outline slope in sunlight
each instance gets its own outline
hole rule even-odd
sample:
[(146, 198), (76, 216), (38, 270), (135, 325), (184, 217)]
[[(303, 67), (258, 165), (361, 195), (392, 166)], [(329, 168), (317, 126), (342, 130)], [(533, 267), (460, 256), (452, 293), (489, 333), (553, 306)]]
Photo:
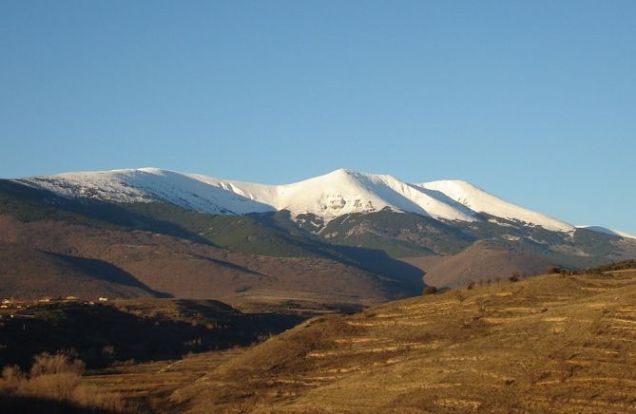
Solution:
[(170, 398), (192, 413), (212, 412), (351, 413), (365, 412), (462, 413), (541, 413), (594, 414), (604, 412), (627, 414), (636, 411), (636, 271), (571, 276), (553, 275), (532, 278), (517, 283), (495, 284), (469, 290), (465, 289), (385, 304), (354, 315), (316, 318), (224, 362), (190, 385), (178, 389)]

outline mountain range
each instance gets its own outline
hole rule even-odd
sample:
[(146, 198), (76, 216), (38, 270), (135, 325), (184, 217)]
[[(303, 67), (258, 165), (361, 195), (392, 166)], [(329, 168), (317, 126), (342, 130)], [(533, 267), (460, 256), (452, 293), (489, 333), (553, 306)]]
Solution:
[(424, 283), (450, 287), (496, 278), (539, 273), (546, 266), (583, 267), (636, 257), (636, 239), (624, 233), (597, 226), (579, 227), (508, 202), (462, 180), (448, 180), (410, 184), (392, 176), (357, 172), (343, 169), (292, 184), (270, 185), (242, 182), (152, 168), (81, 172), (0, 181), (0, 253), (5, 257), (0, 273), (3, 283), (0, 296), (88, 295), (100, 293), (127, 297), (140, 295), (212, 298), (235, 304), (303, 306), (310, 302), (338, 304), (368, 304), (419, 293)]
[(376, 212), (386, 209), (397, 212), (410, 212), (444, 221), (476, 222), (484, 220), (483, 214), (532, 226), (541, 226), (547, 230), (570, 232), (574, 230), (574, 226), (540, 213), (528, 210), (502, 200), (464, 181), (456, 180), (447, 180), (416, 184), (407, 183), (389, 175), (368, 174), (342, 169), (314, 178), (286, 185), (267, 185), (220, 179), (196, 174), (186, 174), (154, 168), (142, 168), (99, 172), (66, 173), (54, 176), (26, 178), (18, 181), (37, 188), (46, 189), (63, 196), (77, 198), (89, 198), (119, 203), (131, 203), (159, 201), (210, 214), (244, 214), (288, 210), (295, 220), (300, 216), (312, 216), (322, 224), (346, 214)]

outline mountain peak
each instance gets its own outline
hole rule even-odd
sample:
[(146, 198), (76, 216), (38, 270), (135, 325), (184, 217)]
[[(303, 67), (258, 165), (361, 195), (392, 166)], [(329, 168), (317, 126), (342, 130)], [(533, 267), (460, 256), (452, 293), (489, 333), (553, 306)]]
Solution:
[(353, 170), (345, 168), (339, 168), (337, 169), (332, 171), (326, 174), (327, 175), (341, 175), (345, 174), (347, 175), (352, 174), (357, 172)]
[(312, 214), (322, 218), (326, 222), (345, 214), (374, 212), (388, 208), (394, 211), (415, 213), (444, 221), (473, 221), (484, 220), (483, 215), (493, 216), (486, 219), (500, 224), (513, 221), (523, 225), (540, 226), (553, 231), (570, 232), (575, 230), (573, 226), (540, 213), (529, 210), (505, 201), (463, 180), (442, 180), (419, 184), (408, 183), (390, 175), (374, 174), (341, 168), (320, 176), (285, 185), (268, 185), (227, 180), (195, 174), (186, 174), (154, 167), (94, 172), (67, 173), (48, 177), (35, 177), (19, 180), (30, 185), (44, 188), (68, 197), (87, 197), (116, 202), (139, 202), (162, 201), (213, 214), (240, 214), (281, 210), (289, 210), (293, 217), (303, 214)]
[(320, 176), (314, 177), (315, 178), (328, 178), (333, 179), (342, 178), (347, 179), (351, 178), (356, 179), (363, 179), (363, 178), (379, 176), (378, 174), (374, 174), (370, 173), (353, 170), (354, 169), (339, 168), (328, 173)]

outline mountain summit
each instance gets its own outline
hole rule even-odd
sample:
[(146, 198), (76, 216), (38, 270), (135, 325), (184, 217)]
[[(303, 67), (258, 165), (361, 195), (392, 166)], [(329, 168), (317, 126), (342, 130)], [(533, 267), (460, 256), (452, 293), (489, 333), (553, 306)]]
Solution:
[(281, 185), (269, 185), (221, 179), (197, 174), (189, 174), (154, 168), (141, 168), (106, 171), (64, 173), (59, 175), (34, 177), (16, 180), (36, 188), (45, 189), (68, 198), (88, 198), (119, 203), (148, 202), (158, 201), (171, 203), (186, 208), (207, 213), (240, 215), (244, 214), (288, 210), (294, 218), (303, 215), (314, 215), (325, 223), (346, 214), (378, 212), (387, 209), (392, 211), (414, 213), (447, 222), (470, 222), (502, 219), (526, 226), (540, 226), (549, 231), (570, 232), (576, 229), (570, 224), (507, 202), (465, 181), (447, 180), (416, 184), (404, 182), (390, 175), (364, 173), (340, 168), (327, 174), (294, 183)]

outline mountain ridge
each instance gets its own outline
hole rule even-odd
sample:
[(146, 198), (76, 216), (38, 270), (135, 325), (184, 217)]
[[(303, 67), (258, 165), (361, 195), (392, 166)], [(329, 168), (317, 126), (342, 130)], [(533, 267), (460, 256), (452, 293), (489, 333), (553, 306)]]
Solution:
[[(305, 215), (314, 216), (317, 227), (321, 228), (329, 222), (346, 214), (376, 212), (387, 209), (397, 212), (408, 212), (430, 217), (439, 221), (467, 223), (501, 219), (513, 221), (520, 225), (531, 227), (539, 226), (551, 231), (573, 233), (577, 228), (569, 223), (506, 201), (470, 183), (460, 180), (442, 180), (420, 183), (407, 183), (387, 174), (372, 174), (346, 169), (339, 169), (326, 174), (288, 184), (274, 185), (215, 178), (199, 174), (183, 173), (151, 167), (144, 168), (64, 173), (50, 176), (37, 176), (12, 180), (36, 188), (45, 189), (69, 198), (86, 198), (121, 203), (163, 201), (204, 213), (240, 215), (288, 210), (294, 219)], [(625, 237), (626, 233), (615, 231), (616, 236)]]

